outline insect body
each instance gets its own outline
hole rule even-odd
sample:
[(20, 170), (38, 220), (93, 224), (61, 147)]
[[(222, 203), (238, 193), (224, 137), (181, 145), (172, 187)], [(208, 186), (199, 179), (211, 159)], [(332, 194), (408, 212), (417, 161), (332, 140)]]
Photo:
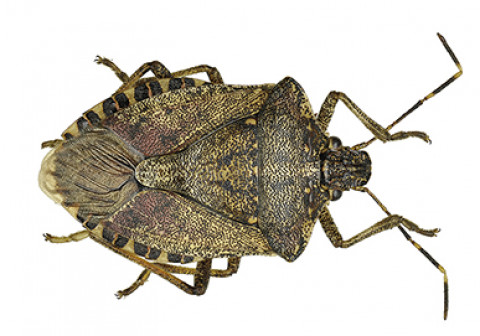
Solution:
[[(295, 80), (287, 78), (278, 83), (253, 86), (225, 85), (218, 71), (206, 65), (171, 73), (159, 62), (147, 63), (129, 77), (109, 60), (98, 58), (98, 62), (111, 68), (124, 84), (109, 98), (86, 112), (62, 134), (63, 139), (44, 142), (42, 147), (53, 147), (43, 161), (39, 178), (41, 189), (82, 223), (84, 230), (65, 237), (45, 236), (47, 240), (57, 243), (75, 241), (88, 237), (144, 267), (144, 271), (132, 286), (116, 294), (120, 297), (133, 293), (154, 272), (188, 293), (199, 295), (205, 292), (210, 277), (226, 277), (237, 271), (241, 257), (249, 255), (278, 255), (288, 261), (294, 261), (305, 250), (317, 218), (335, 247), (346, 248), (375, 234), (397, 226), (405, 235), (445, 275), (445, 318), (448, 305), (446, 272), (431, 256), (412, 240), (404, 228), (428, 236), (434, 236), (439, 230), (425, 230), (403, 217), (391, 214), (366, 186), (371, 174), (371, 159), (363, 149), (376, 139), (384, 142), (416, 137), (428, 142), (428, 135), (419, 131), (390, 133), (390, 129), (424, 102), (461, 75), (460, 64), (444, 39), (439, 35), (442, 42), (459, 69), (457, 73), (385, 129), (373, 121), (343, 93), (331, 91), (316, 118), (303, 90)], [(327, 208), (329, 202), (339, 199), (342, 191), (355, 190), (368, 193), (387, 214), (386, 218), (348, 240), (342, 238)], [(351, 147), (343, 146), (339, 138), (328, 136), (327, 129), (338, 100), (342, 101), (374, 135), (373, 140)], [(229, 258), (226, 270), (211, 269), (212, 258)], [(189, 285), (172, 274), (194, 274), (194, 286)], [(187, 77), (198, 72), (208, 72), (210, 83)], [(150, 69), (156, 77), (141, 78)], [(196, 268), (181, 266), (193, 262), (197, 263)]]

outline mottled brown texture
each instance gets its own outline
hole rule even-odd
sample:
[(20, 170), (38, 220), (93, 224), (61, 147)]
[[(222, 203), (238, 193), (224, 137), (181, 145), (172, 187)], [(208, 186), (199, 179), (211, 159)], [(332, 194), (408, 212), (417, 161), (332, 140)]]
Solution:
[(236, 87), (221, 85), (209, 85), (196, 88), (190, 88), (168, 92), (158, 96), (140, 102), (115, 114), (110, 118), (104, 121), (104, 126), (112, 130), (127, 142), (147, 156), (166, 154), (180, 150), (204, 136), (233, 121), (258, 113), (268, 95), (268, 91), (262, 88)]
[(194, 256), (198, 256), (210, 258), (262, 254), (273, 254), (266, 240), (258, 228), (242, 224), (221, 216), (207, 209), (196, 202), (174, 193), (158, 190), (142, 191), (103, 224), (114, 231), (137, 242), (173, 253)]
[[(318, 127), (303, 89), (290, 77), (276, 85), (246, 86), (212, 85), (179, 89), (145, 99), (121, 109), (106, 118), (102, 117), (98, 126), (81, 126), (81, 133), (61, 146), (72, 147), (87, 142), (92, 150), (73, 154), (74, 167), (98, 161), (104, 163), (93, 173), (100, 184), (115, 178), (124, 180), (111, 191), (112, 195), (119, 194), (114, 203), (98, 189), (84, 190), (74, 198), (69, 193), (62, 192), (65, 207), (74, 207), (70, 212), (86, 222), (83, 226), (93, 229), (103, 220), (100, 236), (112, 245), (119, 240), (128, 249), (125, 239), (133, 241), (135, 254), (148, 258), (152, 249), (163, 251), (170, 262), (179, 262), (187, 257), (223, 257), (275, 253), (290, 261), (295, 260), (305, 248), (309, 240), (318, 212), (329, 198), (329, 194), (321, 188), (321, 170), (320, 153), (327, 148), (328, 140)], [(96, 142), (102, 148), (103, 138), (119, 143), (111, 152), (116, 154), (115, 160), (122, 163), (124, 157), (141, 156), (118, 171), (112, 171), (109, 162), (105, 163), (102, 152), (95, 151)], [(73, 167), (70, 171), (58, 170), (61, 175), (62, 190), (76, 189), (78, 183), (72, 182), (73, 186), (63, 185), (81, 178)], [(58, 152), (55, 159), (66, 163), (63, 152)], [(101, 211), (95, 208), (97, 200), (104, 200)], [(139, 192), (142, 186), (157, 189)], [(176, 193), (168, 193), (159, 190), (168, 190)]]
[[(134, 105), (138, 102), (169, 91), (172, 78), (143, 78), (135, 82), (131, 82), (137, 77), (134, 73), (127, 82), (110, 97), (88, 110), (75, 122), (68, 127), (62, 134), (63, 139), (70, 139), (79, 135), (93, 127), (100, 125), (100, 122), (121, 111), (128, 106)], [(189, 79), (192, 86), (202, 86), (206, 82), (196, 79)], [(138, 70), (146, 70), (142, 68)]]
[[(310, 105), (302, 88), (292, 78), (286, 78), (274, 88), (262, 112), (258, 118), (259, 160), (259, 225), (273, 250), (288, 261), (293, 261), (299, 256), (308, 243), (316, 218), (316, 212), (311, 208), (308, 197), (305, 197), (307, 187), (311, 192), (318, 191), (315, 201), (319, 203), (316, 208), (322, 208), (329, 194), (324, 195), (319, 192), (320, 186), (320, 156), (312, 157), (306, 148), (314, 142), (324, 146), (327, 142), (326, 137), (320, 132), (308, 132), (308, 128), (317, 127), (313, 121), (313, 116)], [(322, 146), (317, 149), (322, 151)]]
[[(259, 226), (274, 252), (290, 261), (295, 260), (305, 248), (309, 240), (318, 211), (329, 198), (328, 192), (321, 191), (321, 164), (319, 154), (326, 149), (327, 139), (318, 128), (303, 90), (293, 79), (287, 78), (278, 84), (271, 92), (268, 100), (258, 114), (258, 118), (248, 118), (236, 121), (195, 142), (184, 150), (174, 154), (155, 156), (144, 161), (137, 167), (136, 174), (137, 180), (148, 187), (168, 190), (180, 193), (223, 216), (237, 220), (245, 224)], [(190, 113), (194, 118), (209, 105), (204, 103)], [(210, 99), (210, 91), (198, 93), (206, 95), (206, 99)], [(175, 124), (166, 121), (165, 125)]]
[(337, 150), (333, 150), (326, 152), (324, 156), (322, 169), (325, 185), (329, 187), (329, 189), (343, 191), (347, 191), (355, 187), (365, 185), (371, 177), (371, 161), (367, 152), (363, 151), (358, 151), (352, 150), (348, 147), (344, 147)]
[(256, 224), (258, 213), (258, 148), (256, 118), (247, 118), (231, 124), (192, 144), (183, 151), (177, 153), (149, 158), (140, 163), (136, 170), (136, 178), (141, 184), (153, 188), (174, 191), (192, 198), (201, 204), (225, 216), (245, 224)]
[[(463, 69), (443, 37), (439, 36), (459, 71), (384, 129), (342, 92), (330, 91), (316, 120), (304, 91), (292, 78), (286, 78), (276, 85), (246, 86), (224, 85), (217, 68), (203, 65), (171, 73), (158, 61), (146, 63), (129, 77), (112, 62), (101, 58), (97, 61), (111, 68), (123, 84), (113, 95), (86, 112), (62, 134), (64, 140), (47, 141), (41, 146), (54, 148), (43, 161), (39, 179), (42, 191), (61, 204), (88, 229), (63, 237), (44, 235), (48, 241), (59, 243), (81, 240), (88, 236), (117, 253), (139, 264), (145, 269), (135, 283), (118, 295), (128, 295), (145, 282), (152, 271), (188, 293), (198, 295), (204, 294), (211, 276), (228, 276), (236, 272), (242, 255), (278, 255), (289, 261), (295, 260), (304, 250), (310, 238), (315, 221), (318, 217), (333, 246), (346, 248), (388, 229), (398, 227), (409, 241), (444, 275), (445, 296), (444, 318), (448, 311), (448, 281), (445, 269), (427, 252), (409, 236), (405, 229), (433, 237), (439, 230), (426, 230), (398, 215), (393, 215), (365, 185), (370, 178), (371, 164), (368, 154), (359, 150), (368, 146), (374, 139), (351, 147), (342, 146), (340, 140), (326, 134), (338, 100), (342, 101), (375, 137), (384, 142), (416, 137), (428, 141), (428, 135), (418, 131), (402, 131), (390, 134), (390, 129), (461, 75)], [(343, 239), (327, 208), (329, 202), (337, 199), (348, 189), (367, 193), (388, 216), (384, 219), (347, 240)], [(211, 270), (212, 258), (229, 257), (227, 270)], [(206, 71), (212, 84), (184, 77)], [(175, 277), (173, 273), (194, 275), (194, 287)], [(196, 261), (196, 269), (172, 265), (167, 263), (188, 263)], [(141, 78), (150, 69), (156, 78)]]

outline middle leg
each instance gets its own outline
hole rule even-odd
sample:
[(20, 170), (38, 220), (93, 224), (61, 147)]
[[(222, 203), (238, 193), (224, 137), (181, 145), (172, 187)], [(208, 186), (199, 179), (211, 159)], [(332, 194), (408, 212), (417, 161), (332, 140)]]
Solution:
[(156, 78), (161, 79), (167, 78), (171, 78), (172, 76), (170, 72), (162, 63), (158, 61), (154, 61), (145, 63), (141, 66), (130, 76), (129, 76), (124, 72), (112, 61), (102, 57), (98, 56), (95, 60), (96, 63), (104, 65), (110, 68), (115, 74), (123, 83), (120, 87), (115, 93), (122, 92), (127, 89), (134, 87), (139, 80), (149, 71), (152, 71)]
[(116, 93), (121, 92), (134, 87), (148, 71), (152, 71), (156, 78), (161, 79), (167, 78), (171, 78), (172, 76), (170, 72), (161, 62), (157, 61), (151, 61), (153, 62), (148, 62), (144, 64), (132, 74), (124, 84), (117, 89)]
[(171, 75), (176, 78), (180, 77), (184, 77), (195, 74), (205, 72), (208, 76), (212, 84), (222, 84), (224, 83), (219, 71), (218, 72), (217, 68), (206, 65), (198, 65), (200, 66), (196, 66), (175, 72)]
[(397, 215), (390, 215), (368, 228), (349, 239), (345, 240), (342, 237), (333, 219), (330, 214), (329, 210), (325, 207), (322, 211), (320, 217), (320, 222), (327, 236), (335, 247), (348, 248), (372, 236), (395, 227), (403, 226), (409, 230), (430, 237), (436, 236), (439, 231), (438, 229), (428, 230), (420, 228), (419, 226), (409, 220)]

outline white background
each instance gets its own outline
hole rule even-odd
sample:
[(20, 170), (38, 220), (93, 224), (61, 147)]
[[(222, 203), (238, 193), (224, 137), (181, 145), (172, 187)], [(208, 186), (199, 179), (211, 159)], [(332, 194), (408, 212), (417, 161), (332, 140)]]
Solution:
[[(266, 334), (285, 335), (478, 335), (480, 298), (478, 193), (479, 111), (478, 100), (480, 56), (479, 1), (465, 1), (239, 1), (21, 1), (2, 1), (0, 13), (2, 188), (0, 308), (1, 335), (254, 335)], [(344, 91), (375, 120), (385, 126), (457, 71), (435, 34), (439, 31), (446, 37), (464, 67), (466, 74), (393, 130), (423, 130), (433, 138), (432, 146), (415, 139), (387, 144), (375, 143), (368, 148), (374, 164), (370, 187), (392, 213), (398, 213), (426, 228), (442, 227), (438, 238), (412, 236), (447, 269), (450, 281), (450, 316), (446, 322), (442, 320), (443, 290), (442, 275), (395, 230), (377, 236), (347, 250), (334, 249), (318, 225), (305, 253), (291, 265), (280, 258), (244, 257), (238, 274), (228, 279), (212, 279), (206, 295), (192, 298), (155, 275), (132, 296), (118, 302), (113, 294), (135, 280), (142, 269), (90, 240), (58, 246), (44, 242), (41, 233), (66, 234), (82, 229), (76, 221), (37, 188), (37, 176), (45, 150), (39, 150), (42, 141), (58, 138), (63, 130), (84, 111), (109, 96), (121, 84), (109, 69), (94, 64), (96, 54), (111, 58), (129, 74), (146, 61), (159, 60), (173, 71), (204, 63), (217, 67), (228, 84), (255, 84), (278, 81), (288, 75), (302, 83), (316, 112), (330, 89)], [(345, 239), (362, 230), (385, 216), (369, 197), (350, 191), (330, 209)], [(350, 146), (372, 137), (341, 103), (331, 123), (330, 133), (340, 136)]]

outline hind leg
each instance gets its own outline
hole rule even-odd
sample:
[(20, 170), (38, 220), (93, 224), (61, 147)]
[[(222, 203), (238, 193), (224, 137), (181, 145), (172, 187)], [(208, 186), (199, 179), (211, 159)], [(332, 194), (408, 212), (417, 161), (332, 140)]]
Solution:
[(164, 270), (157, 264), (145, 263), (149, 265), (148, 269), (144, 269), (136, 281), (130, 286), (124, 290), (121, 290), (116, 293), (117, 298), (121, 298), (131, 294), (142, 285), (145, 283), (152, 272), (160, 276), (185, 292), (192, 295), (201, 295), (206, 292), (211, 274), (212, 259), (205, 259), (197, 263), (196, 269), (190, 269), (194, 272), (186, 274), (194, 274), (194, 285), (192, 286), (181, 280), (173, 275), (168, 271)]
[[(236, 273), (237, 273), (239, 266), (241, 258), (239, 257), (232, 257), (228, 259), (228, 263), (227, 268), (223, 270), (221, 269), (211, 269), (211, 277), (217, 277), (221, 278), (228, 277)], [(196, 274), (196, 269), (187, 267), (168, 264), (163, 264), (158, 263), (154, 264), (166, 271), (171, 273), (182, 274)]]
[(53, 243), (60, 243), (77, 242), (86, 238), (89, 237), (89, 231), (87, 230), (83, 230), (76, 232), (67, 236), (54, 236), (47, 233), (43, 235), (46, 241)]

